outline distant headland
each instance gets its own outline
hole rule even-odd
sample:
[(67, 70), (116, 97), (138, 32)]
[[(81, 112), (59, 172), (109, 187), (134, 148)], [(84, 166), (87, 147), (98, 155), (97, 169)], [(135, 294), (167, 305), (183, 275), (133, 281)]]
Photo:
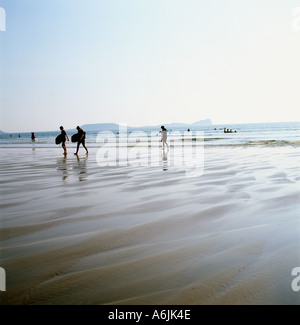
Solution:
[[(174, 123), (166, 124), (162, 123), (161, 125), (146, 126), (136, 127), (126, 126), (130, 129), (134, 129), (143, 128), (143, 129), (147, 128), (152, 129), (156, 128), (159, 129), (162, 124), (167, 128), (171, 129), (176, 127), (189, 128), (201, 126), (207, 126), (212, 125), (212, 121), (209, 119), (204, 119), (206, 120), (201, 120), (190, 124), (182, 123)], [(119, 124), (111, 123), (98, 123), (94, 124), (87, 124), (80, 126), (86, 131), (115, 130), (119, 129)]]

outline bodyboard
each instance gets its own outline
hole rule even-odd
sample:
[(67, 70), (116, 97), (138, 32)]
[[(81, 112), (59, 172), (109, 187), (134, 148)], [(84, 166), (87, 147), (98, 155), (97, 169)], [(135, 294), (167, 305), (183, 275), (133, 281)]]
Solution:
[(61, 134), (57, 136), (55, 140), (55, 143), (58, 144), (62, 143), (64, 140), (65, 139), (63, 134)]
[(79, 140), (79, 134), (77, 133), (73, 135), (72, 134), (71, 141), (71, 142), (75, 143), (73, 142), (78, 142)]

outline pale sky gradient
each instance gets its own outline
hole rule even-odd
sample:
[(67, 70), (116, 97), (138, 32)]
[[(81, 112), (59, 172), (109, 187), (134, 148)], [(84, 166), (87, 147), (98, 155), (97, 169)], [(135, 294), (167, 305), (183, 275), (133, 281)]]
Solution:
[(6, 10), (6, 31), (0, 31), (1, 95), (0, 131), (13, 132), (56, 130), (62, 124), (66, 129), (89, 123), (126, 123), (131, 126), (156, 125), (177, 122), (189, 123), (208, 118), (215, 124), (290, 121), (300, 121), (300, 32), (292, 28), (298, 24), (298, 17), (291, 14), (300, 5), (299, 1), (292, 0), (54, 0), (0, 0), (0, 6)]

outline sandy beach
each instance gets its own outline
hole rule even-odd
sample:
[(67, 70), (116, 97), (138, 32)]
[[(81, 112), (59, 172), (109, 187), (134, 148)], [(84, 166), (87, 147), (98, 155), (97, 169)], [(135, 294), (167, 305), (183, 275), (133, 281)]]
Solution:
[(291, 284), (294, 278), (291, 274), (293, 268), (300, 267), (300, 187), (300, 164), (298, 148), (288, 147), (267, 148), (223, 148), (205, 149), (204, 172), (197, 177), (187, 177), (183, 169), (175, 166), (169, 166), (167, 161), (154, 166), (130, 166), (102, 167), (97, 164), (96, 158), (97, 148), (89, 148), (89, 157), (81, 148), (78, 160), (70, 148), (67, 158), (62, 157), (62, 148), (0, 148), (1, 180), (1, 195), (0, 266), (6, 270), (6, 291), (0, 293), (0, 304), (43, 304), (150, 305), (287, 304), (300, 305), (300, 293), (292, 290)]

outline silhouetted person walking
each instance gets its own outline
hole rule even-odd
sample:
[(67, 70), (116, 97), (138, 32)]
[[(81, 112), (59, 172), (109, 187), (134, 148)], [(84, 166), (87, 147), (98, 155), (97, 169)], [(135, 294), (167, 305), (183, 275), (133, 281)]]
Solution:
[(85, 149), (86, 150), (86, 154), (88, 154), (88, 150), (85, 144), (85, 133), (78, 125), (76, 128), (78, 131), (78, 137), (77, 148), (76, 153), (73, 154), (77, 156), (79, 149), (81, 143), (82, 145)]
[(61, 134), (63, 139), (62, 140), (62, 147), (64, 150), (64, 154), (66, 157), (67, 153), (66, 145), (66, 141), (67, 139), (69, 142), (69, 138), (66, 132), (63, 127), (64, 126), (60, 126)]

